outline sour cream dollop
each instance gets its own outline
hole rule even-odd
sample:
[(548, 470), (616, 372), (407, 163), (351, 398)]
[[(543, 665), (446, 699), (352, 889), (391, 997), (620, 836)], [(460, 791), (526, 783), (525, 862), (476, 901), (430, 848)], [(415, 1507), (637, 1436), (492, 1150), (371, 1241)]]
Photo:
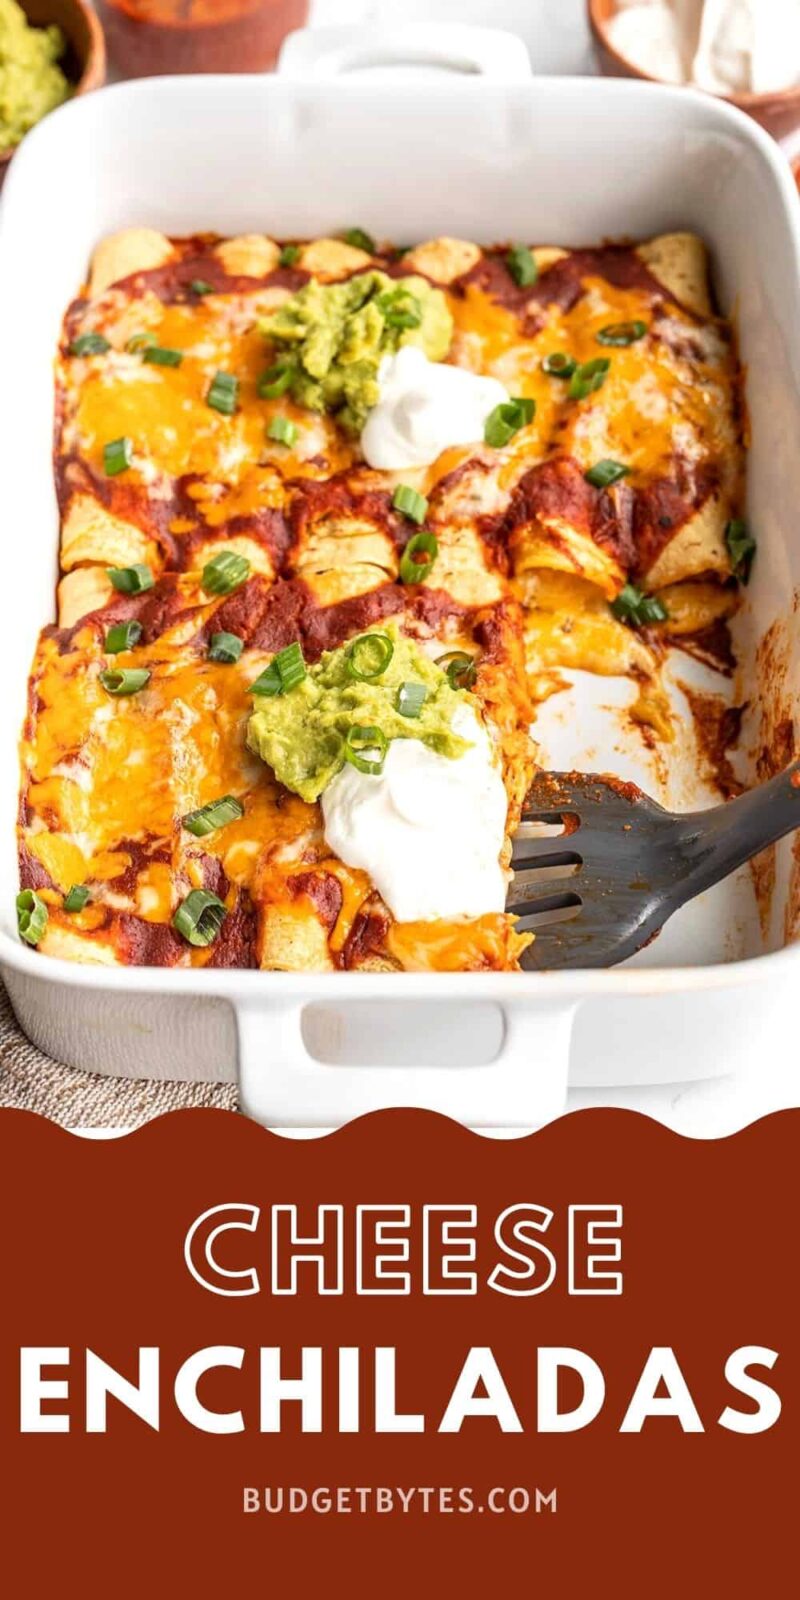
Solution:
[(362, 451), (370, 467), (392, 471), (430, 464), (447, 448), (483, 440), (485, 420), (496, 405), (507, 402), (510, 394), (498, 380), (441, 362), (430, 362), (422, 350), (414, 346), (403, 346), (396, 354), (384, 357), (377, 374), (381, 398), (369, 414), (361, 435)]
[(505, 833), (507, 798), (499, 768), (493, 760), (490, 738), (470, 706), (462, 705), (453, 716), (452, 730), (471, 743), (471, 748), (457, 759), (439, 755), (417, 739), (397, 739), (390, 744), (381, 775), (363, 774), (347, 763), (322, 794), (325, 839), (333, 852), (348, 865), (367, 871), (397, 921), (427, 921), (503, 911), (507, 885), (499, 860)]

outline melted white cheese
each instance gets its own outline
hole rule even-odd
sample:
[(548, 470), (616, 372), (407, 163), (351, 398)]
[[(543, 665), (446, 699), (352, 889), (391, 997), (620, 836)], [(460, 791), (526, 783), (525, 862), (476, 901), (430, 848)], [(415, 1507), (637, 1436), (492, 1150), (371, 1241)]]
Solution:
[(345, 864), (367, 871), (396, 920), (403, 922), (445, 919), (503, 911), (506, 897), (506, 880), (499, 858), (505, 835), (507, 796), (488, 735), (470, 706), (460, 706), (453, 719), (453, 731), (471, 742), (471, 748), (460, 758), (444, 757), (414, 738), (392, 741), (380, 776), (363, 774), (347, 763), (326, 788), (321, 801), (326, 842)]
[(445, 363), (429, 361), (422, 350), (407, 345), (392, 356), (383, 357), (378, 376), (380, 399), (369, 415), (361, 435), (362, 452), (371, 467), (391, 471), (431, 464), (447, 448), (483, 440), (485, 420), (496, 406), (509, 400), (508, 392), (500, 382)]

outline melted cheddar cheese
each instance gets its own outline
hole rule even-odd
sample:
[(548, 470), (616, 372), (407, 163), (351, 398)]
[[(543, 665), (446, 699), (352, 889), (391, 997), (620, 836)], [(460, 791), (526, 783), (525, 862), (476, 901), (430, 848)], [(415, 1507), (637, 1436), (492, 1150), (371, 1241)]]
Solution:
[[(455, 329), (447, 360), (500, 380), (510, 394), (535, 400), (535, 414), (501, 450), (479, 442), (445, 451), (433, 464), (398, 474), (374, 472), (332, 417), (259, 392), (259, 379), (276, 359), (256, 322), (315, 274), (328, 283), (375, 265), (399, 272), (399, 259), (389, 247), (373, 257), (331, 238), (305, 244), (288, 268), (268, 237), (173, 240), (146, 229), (127, 231), (99, 248), (88, 290), (67, 313), (57, 370), (57, 471), (62, 530), (59, 628), (45, 629), (36, 652), (22, 752), (20, 851), (23, 884), (35, 887), (49, 910), (42, 950), (86, 961), (254, 965), (284, 969), (480, 970), (516, 968), (531, 937), (507, 914), (429, 923), (396, 923), (367, 875), (330, 856), (319, 810), (285, 790), (245, 746), (250, 686), (278, 649), (297, 639), (309, 658), (392, 615), (432, 652), (466, 648), (477, 660), (474, 702), (495, 744), (509, 799), (505, 862), (533, 768), (532, 700), (558, 691), (561, 669), (630, 675), (640, 687), (634, 713), (667, 738), (670, 724), (657, 669), (666, 642), (722, 624), (738, 602), (723, 530), (742, 498), (739, 372), (729, 329), (709, 313), (696, 240), (586, 251), (537, 250), (538, 281), (523, 289), (510, 274), (505, 253), (457, 240), (435, 240), (406, 254), (402, 269), (422, 272), (445, 294)], [(391, 506), (398, 480), (423, 493), (439, 554), (424, 583), (405, 587), (398, 580), (403, 546), (412, 530)], [(193, 888), (216, 894), (227, 911), (219, 937), (206, 948), (189, 945), (172, 923), (177, 907)], [(658, 592), (667, 618), (645, 633), (620, 621), (613, 604), (625, 585)], [(248, 580), (232, 595), (212, 596), (202, 585), (203, 566), (222, 549), (245, 556)], [(182, 825), (187, 814), (226, 795), (237, 797), (244, 815), (199, 839)], [(607, 361), (601, 380), (580, 396), (543, 365), (556, 352), (575, 365)], [(108, 568), (147, 564), (154, 585), (136, 596), (113, 590)], [(100, 678), (107, 669), (147, 671), (146, 685), (133, 695), (111, 696)], [(209, 658), (209, 641), (220, 630), (242, 639), (242, 658), (228, 665)], [(208, 404), (217, 373), (237, 378), (236, 404), (230, 416)], [(127, 620), (141, 630), (130, 649), (112, 657), (105, 646), (109, 628)], [(585, 474), (608, 458), (626, 468), (614, 485), (594, 487)], [(130, 466), (118, 475), (106, 473), (106, 445), (129, 440)], [(289, 446), (268, 437), (269, 423), (280, 414), (297, 429)], [(175, 365), (158, 365), (144, 357), (144, 340), (181, 355)], [(91, 890), (85, 908), (69, 914), (63, 898), (77, 882)], [(629, 343), (604, 343), (608, 327), (642, 325)], [(79, 353), (86, 334), (100, 335), (99, 350)]]

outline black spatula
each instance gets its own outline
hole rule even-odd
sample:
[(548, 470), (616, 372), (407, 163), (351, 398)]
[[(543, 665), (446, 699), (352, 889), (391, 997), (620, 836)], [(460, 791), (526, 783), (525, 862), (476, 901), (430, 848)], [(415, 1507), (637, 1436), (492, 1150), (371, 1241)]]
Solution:
[(609, 777), (570, 773), (541, 773), (530, 790), (514, 845), (512, 863), (515, 871), (506, 906), (520, 918), (520, 930), (536, 932), (535, 942), (522, 958), (526, 970), (607, 967), (626, 960), (651, 940), (677, 909), (800, 825), (800, 759), (773, 780), (720, 806), (684, 814), (669, 813), (634, 786)]

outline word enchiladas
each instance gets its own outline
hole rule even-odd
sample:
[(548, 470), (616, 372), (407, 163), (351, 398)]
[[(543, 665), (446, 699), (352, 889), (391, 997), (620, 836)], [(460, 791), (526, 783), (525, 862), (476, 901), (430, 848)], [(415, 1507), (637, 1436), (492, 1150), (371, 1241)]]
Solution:
[(730, 328), (712, 312), (704, 248), (693, 235), (668, 235), (642, 245), (570, 250), (437, 239), (405, 250), (376, 243), (356, 228), (343, 238), (281, 243), (262, 235), (175, 240), (143, 227), (117, 234), (97, 247), (86, 289), (67, 311), (58, 358), (55, 461), (61, 525), (57, 619), (38, 640), (22, 747), (19, 934), (44, 953), (87, 962), (261, 967), (276, 970), (511, 970), (522, 962), (532, 934), (505, 909), (512, 841), (537, 758), (530, 731), (536, 704), (561, 686), (560, 668), (635, 678), (636, 715), (647, 739), (670, 740), (670, 712), (658, 675), (668, 643), (712, 640), (735, 610), (755, 547), (741, 515), (743, 484), (741, 378)]

